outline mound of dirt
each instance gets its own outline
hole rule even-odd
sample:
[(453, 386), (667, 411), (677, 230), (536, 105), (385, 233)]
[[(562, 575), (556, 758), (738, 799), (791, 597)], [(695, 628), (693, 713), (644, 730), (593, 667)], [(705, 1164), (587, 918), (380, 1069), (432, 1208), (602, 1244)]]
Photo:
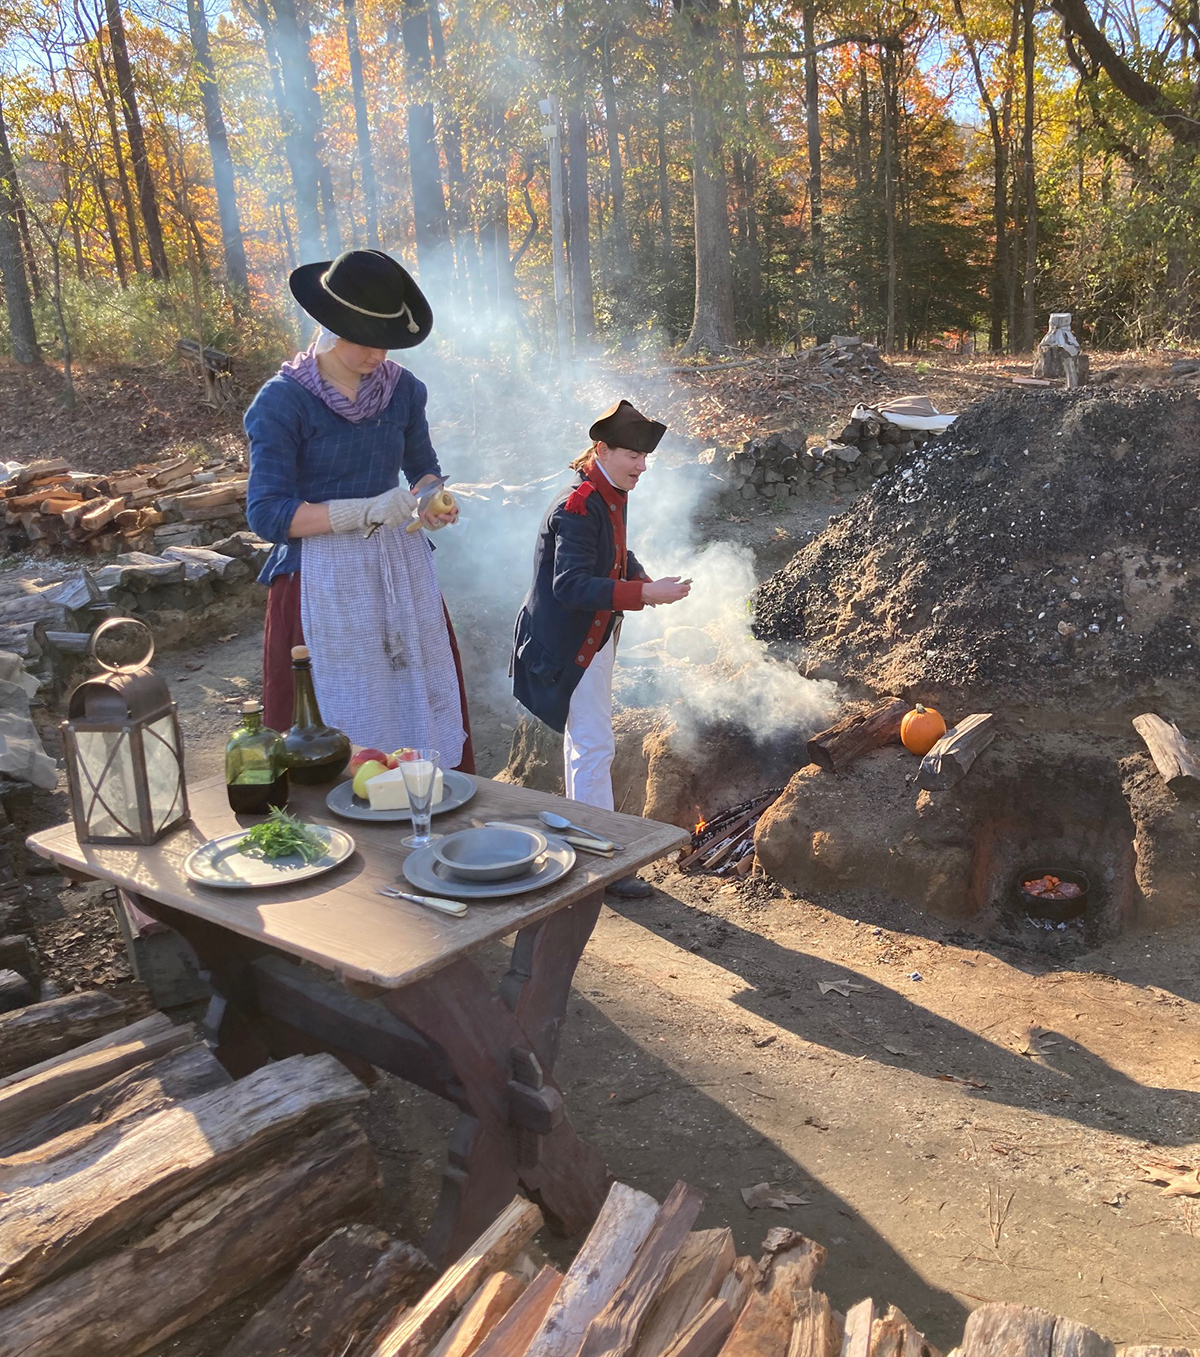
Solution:
[(1179, 698), (1189, 708), (1200, 694), (1197, 666), (1200, 619), (1200, 520), (1195, 513), (1200, 404), (1195, 395), (1174, 391), (998, 392), (973, 405), (947, 434), (910, 454), (759, 589), (754, 632), (763, 639), (801, 642), (809, 655), (809, 668), (871, 691), (961, 702), (1071, 706), (1084, 697), (1137, 706)]

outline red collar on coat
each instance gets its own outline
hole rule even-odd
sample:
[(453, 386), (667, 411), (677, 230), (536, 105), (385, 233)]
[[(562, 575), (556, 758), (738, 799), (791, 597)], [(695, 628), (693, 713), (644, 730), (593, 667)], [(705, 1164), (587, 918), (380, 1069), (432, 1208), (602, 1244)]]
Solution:
[(620, 515), (627, 500), (627, 492), (618, 489), (610, 482), (597, 462), (593, 462), (581, 484), (573, 491), (566, 501), (564, 507), (567, 512), (578, 514), (586, 514), (586, 500), (594, 492), (598, 492), (606, 506), (610, 511)]

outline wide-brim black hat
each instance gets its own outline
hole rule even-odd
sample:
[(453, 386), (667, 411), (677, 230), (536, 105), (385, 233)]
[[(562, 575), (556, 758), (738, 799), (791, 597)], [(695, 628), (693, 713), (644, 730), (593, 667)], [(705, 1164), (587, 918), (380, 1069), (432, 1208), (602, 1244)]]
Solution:
[(351, 342), (370, 348), (399, 349), (417, 346), (429, 336), (433, 322), (432, 311), (423, 293), (408, 272), (386, 253), (374, 250), (351, 250), (339, 255), (335, 260), (303, 265), (292, 272), (289, 281), (291, 292), (304, 311), (333, 334)]
[(622, 399), (595, 422), (589, 429), (589, 437), (610, 447), (619, 447), (646, 454), (654, 452), (667, 429), (665, 424), (645, 417), (627, 400)]

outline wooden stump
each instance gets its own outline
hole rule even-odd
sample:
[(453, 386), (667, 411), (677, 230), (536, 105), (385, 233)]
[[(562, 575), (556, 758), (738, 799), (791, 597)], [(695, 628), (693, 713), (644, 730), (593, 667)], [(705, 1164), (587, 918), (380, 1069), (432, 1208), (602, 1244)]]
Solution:
[(74, 993), (0, 1015), (0, 1076), (19, 1071), (79, 1046), (126, 1024), (147, 1011), (148, 999), (140, 987), (131, 987), (128, 996), (119, 998), (107, 992), (95, 991)]
[(1146, 713), (1134, 718), (1132, 723), (1146, 744), (1157, 769), (1170, 790), (1176, 794), (1195, 793), (1200, 787), (1200, 764), (1187, 741), (1174, 724), (1169, 724), (1154, 713)]
[(937, 742), (924, 757), (917, 774), (916, 784), (919, 789), (934, 790), (947, 789), (954, 786), (966, 776), (979, 754), (992, 742), (996, 734), (993, 714), (976, 713), (963, 718)]

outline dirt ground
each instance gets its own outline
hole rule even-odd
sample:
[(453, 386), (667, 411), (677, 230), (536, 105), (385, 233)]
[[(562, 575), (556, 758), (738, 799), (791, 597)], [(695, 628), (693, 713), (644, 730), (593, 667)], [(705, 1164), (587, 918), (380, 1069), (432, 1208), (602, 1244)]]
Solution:
[[(787, 1224), (821, 1241), (831, 1252), (821, 1283), (840, 1309), (867, 1295), (898, 1305), (943, 1350), (958, 1341), (966, 1313), (984, 1301), (1012, 1300), (1068, 1315), (1122, 1341), (1200, 1346), (1200, 1198), (1164, 1197), (1137, 1169), (1150, 1156), (1200, 1164), (1200, 933), (1121, 936), (1091, 952), (1026, 935), (975, 936), (876, 895), (802, 900), (759, 877), (738, 885), (683, 875), (664, 862), (649, 871), (658, 888), (652, 900), (605, 910), (578, 972), (559, 1072), (575, 1125), (599, 1146), (616, 1176), (660, 1197), (681, 1177), (707, 1193), (701, 1226), (730, 1225), (741, 1251), (754, 1252), (772, 1225)], [(257, 688), (262, 620), (250, 611), (238, 625), (168, 656), (160, 666), (180, 703), (192, 779), (217, 771), (237, 701)], [(450, 1116), (447, 1106), (387, 1078), (374, 1089), (365, 1118), (386, 1174), (379, 1222), (413, 1238), (432, 1214)], [(71, 887), (50, 875), (39, 877), (40, 942), (50, 975), (67, 989), (124, 973), (120, 942), (97, 886)], [(764, 579), (840, 506), (815, 500), (778, 513), (708, 527), (755, 548)], [(485, 774), (504, 763), (509, 715), (473, 710)], [(785, 1211), (747, 1208), (740, 1191), (764, 1181), (805, 1201)], [(62, 793), (39, 799), (39, 818), (48, 823), (67, 814)], [(193, 1337), (168, 1346), (179, 1357), (207, 1350)], [(848, 981), (847, 994), (819, 990), (825, 981)]]

